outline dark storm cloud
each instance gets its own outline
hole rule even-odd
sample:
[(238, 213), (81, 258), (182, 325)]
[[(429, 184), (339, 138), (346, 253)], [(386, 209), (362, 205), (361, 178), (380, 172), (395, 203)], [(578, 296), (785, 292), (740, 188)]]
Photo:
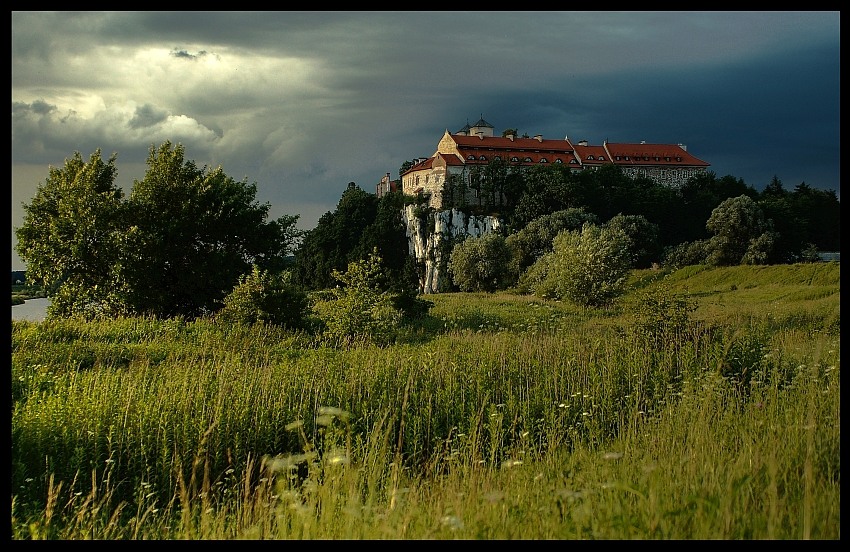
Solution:
[(168, 113), (164, 110), (156, 108), (148, 104), (137, 108), (133, 117), (129, 122), (129, 126), (135, 129), (153, 126), (167, 119)]
[[(119, 179), (142, 178), (149, 146), (168, 140), (184, 144), (187, 156), (201, 165), (220, 166), (231, 176), (257, 183), (259, 200), (271, 202), (274, 214), (301, 214), (301, 226), (310, 229), (324, 212), (333, 210), (349, 181), (370, 192), (387, 171), (395, 178), (403, 161), (432, 155), (444, 130), (454, 131), (482, 116), (500, 132), (508, 127), (547, 138), (682, 143), (720, 176), (732, 175), (759, 189), (776, 174), (789, 189), (801, 182), (840, 193), (840, 12), (484, 12), (478, 11), (378, 12), (236, 12), (12, 12), (12, 157), (14, 185), (24, 201), (35, 191), (35, 168), (59, 164), (75, 150), (87, 157), (95, 148), (118, 153)], [(18, 182), (21, 166), (28, 167), (27, 182)], [(21, 216), (13, 209), (13, 227)]]

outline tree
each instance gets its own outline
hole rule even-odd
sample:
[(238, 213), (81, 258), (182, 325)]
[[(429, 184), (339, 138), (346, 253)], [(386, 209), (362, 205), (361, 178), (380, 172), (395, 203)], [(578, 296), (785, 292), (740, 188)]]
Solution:
[(151, 147), (145, 179), (134, 182), (129, 199), (123, 202), (123, 193), (114, 184), (116, 155), (104, 164), (98, 149), (85, 164), (78, 153), (61, 169), (51, 169), (49, 178), (26, 207), (25, 225), (18, 231), (19, 253), (28, 264), (28, 274), (52, 293), (51, 312), (60, 316), (83, 315), (87, 317), (141, 314), (162, 317), (181, 316), (192, 317), (215, 312), (241, 276), (255, 265), (265, 270), (281, 270), (301, 233), (295, 228), (298, 216), (283, 216), (272, 222), (265, 221), (270, 205), (255, 202), (256, 185), (238, 182), (225, 175), (220, 167), (214, 170), (198, 169), (193, 162), (184, 162), (184, 147), (166, 142), (157, 150)]
[(309, 309), (307, 295), (293, 284), (290, 271), (273, 274), (254, 265), (251, 273), (240, 276), (238, 284), (234, 288), (224, 299), (224, 306), (216, 315), (217, 319), (230, 324), (243, 324), (248, 325), (260, 322), (279, 325), (293, 330), (305, 326)]
[(755, 201), (746, 194), (737, 197), (726, 199), (714, 209), (706, 224), (707, 230), (713, 235), (709, 238), (707, 263), (716, 266), (726, 266), (742, 264), (765, 264), (776, 239), (771, 220), (765, 219), (763, 212)]
[(27, 277), (30, 282), (42, 286), (51, 298), (48, 315), (65, 316), (80, 314), (91, 318), (100, 314), (117, 314), (125, 310), (123, 289), (117, 269), (125, 226), (122, 191), (114, 183), (117, 172), (114, 153), (105, 163), (98, 148), (85, 163), (78, 151), (66, 161), (63, 168), (49, 168), (49, 176), (38, 188), (30, 204), (24, 204), (25, 215), (23, 225), (16, 229), (18, 255), (27, 263)]
[[(308, 290), (328, 289), (336, 284), (332, 271), (344, 271), (350, 262), (364, 259), (372, 249), (361, 249), (361, 237), (376, 220), (379, 202), (377, 196), (354, 185), (345, 189), (340, 198), (335, 211), (327, 213), (320, 218), (315, 228), (305, 233), (303, 240), (295, 255), (295, 276), (298, 283)], [(388, 203), (396, 200), (398, 196), (394, 196)]]
[(659, 239), (659, 231), (657, 225), (649, 222), (643, 215), (629, 215), (617, 214), (603, 225), (610, 228), (620, 228), (627, 237), (632, 258), (632, 268), (648, 268), (655, 262), (660, 261), (662, 251)]
[(524, 172), (522, 192), (518, 194), (511, 221), (513, 227), (520, 229), (539, 217), (572, 207), (579, 207), (583, 205), (572, 201), (570, 180), (572, 176), (568, 167), (554, 164), (546, 165), (537, 164)]
[(580, 306), (603, 306), (623, 294), (627, 275), (632, 265), (628, 238), (621, 228), (600, 226), (586, 222), (580, 231), (565, 230), (558, 234), (553, 242), (553, 250), (542, 257), (529, 269), (528, 287), (538, 296), (560, 299), (567, 299)]
[(509, 268), (511, 284), (515, 283), (520, 278), (521, 274), (539, 258), (552, 250), (554, 237), (563, 230), (580, 230), (585, 222), (597, 223), (597, 217), (583, 208), (569, 208), (539, 217), (530, 222), (522, 229), (506, 237), (506, 243), (511, 253)]
[(241, 275), (251, 272), (253, 264), (264, 270), (278, 271), (286, 265), (286, 258), (291, 252), (300, 233), (294, 228), (299, 216), (286, 216), (267, 222), (270, 204), (256, 202), (257, 185), (237, 181), (225, 174), (222, 169), (198, 168), (193, 161), (184, 161), (184, 146), (166, 141), (157, 149), (150, 147), (147, 170), (143, 180), (134, 182), (128, 204), (129, 228), (123, 266), (130, 293), (130, 303), (135, 312), (161, 317), (184, 316), (191, 318), (212, 313), (221, 308), (224, 297), (233, 289)]
[(381, 257), (374, 251), (365, 259), (351, 262), (345, 272), (333, 270), (332, 275), (341, 284), (329, 290), (330, 299), (319, 301), (314, 305), (313, 310), (324, 325), (323, 334), (330, 342), (339, 345), (348, 346), (361, 342), (390, 343), (403, 320), (403, 313), (395, 307), (392, 294), (386, 290)]
[(478, 237), (470, 236), (453, 247), (447, 268), (455, 285), (463, 291), (481, 291), (492, 292), (505, 287), (508, 271), (508, 265), (510, 258), (510, 251), (503, 236), (493, 233), (489, 233)]

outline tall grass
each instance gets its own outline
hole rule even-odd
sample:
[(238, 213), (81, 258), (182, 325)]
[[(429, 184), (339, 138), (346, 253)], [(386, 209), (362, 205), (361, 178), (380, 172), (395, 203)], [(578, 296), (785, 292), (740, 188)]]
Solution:
[(434, 295), (432, 312), (395, 345), (331, 349), (307, 336), (268, 326), (222, 327), (206, 321), (132, 319), (85, 323), (72, 321), (12, 322), (12, 539), (840, 539), (840, 294), (838, 264), (812, 276), (808, 264), (796, 269), (737, 271), (733, 278), (690, 267), (668, 275), (635, 273), (632, 293), (608, 310), (588, 310), (510, 293)]

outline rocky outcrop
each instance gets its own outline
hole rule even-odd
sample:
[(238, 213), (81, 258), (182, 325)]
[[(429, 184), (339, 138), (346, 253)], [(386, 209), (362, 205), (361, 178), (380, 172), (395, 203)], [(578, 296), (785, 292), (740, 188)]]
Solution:
[(449, 289), (450, 283), (447, 271), (447, 266), (452, 246), (468, 236), (478, 237), (497, 230), (502, 223), (497, 217), (471, 215), (455, 209), (441, 210), (424, 209), (413, 205), (407, 205), (404, 210), (403, 216), (408, 240), (409, 254), (415, 258), (420, 268), (420, 292), (425, 294), (438, 293)]

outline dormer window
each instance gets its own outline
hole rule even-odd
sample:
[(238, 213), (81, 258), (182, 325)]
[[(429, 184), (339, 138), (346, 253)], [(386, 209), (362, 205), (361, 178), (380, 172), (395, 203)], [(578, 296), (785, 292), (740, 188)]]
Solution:
[(598, 160), (603, 161), (605, 160), (604, 156), (600, 156), (599, 155)]
[(621, 157), (620, 156), (616, 156), (615, 159), (616, 161), (620, 161), (621, 159)]
[(592, 155), (588, 155), (587, 158), (587, 160), (594, 160), (594, 156)]
[(484, 161), (486, 161), (486, 156), (482, 155), (480, 157), (479, 155), (479, 160)]
[(656, 162), (660, 161), (660, 157), (659, 156), (655, 156), (654, 159)]
[(665, 156), (665, 161), (670, 162), (671, 159), (668, 155), (666, 158)]
[(544, 157), (542, 157), (539, 162), (542, 163), (546, 163), (549, 161)]
[(679, 162), (683, 161), (682, 160), (682, 158), (680, 157), (676, 157), (676, 161)]
[(469, 155), (467, 158), (467, 160), (472, 161), (476, 160), (475, 159), (474, 155)]
[(561, 164), (563, 162), (561, 158), (556, 158), (555, 163), (557, 164)]
[(627, 162), (628, 160), (629, 162), (630, 158), (629, 156), (625, 156), (624, 158)]
[(501, 161), (501, 156), (497, 155), (494, 158), (494, 160), (499, 161)]
[(570, 164), (577, 164), (577, 163), (576, 159), (571, 159), (570, 162)]
[(529, 157), (525, 157), (524, 160), (524, 162), (532, 162), (532, 159)]
[(511, 161), (514, 162), (518, 162), (519, 160), (519, 158), (515, 156), (513, 156), (512, 158), (511, 156)]

